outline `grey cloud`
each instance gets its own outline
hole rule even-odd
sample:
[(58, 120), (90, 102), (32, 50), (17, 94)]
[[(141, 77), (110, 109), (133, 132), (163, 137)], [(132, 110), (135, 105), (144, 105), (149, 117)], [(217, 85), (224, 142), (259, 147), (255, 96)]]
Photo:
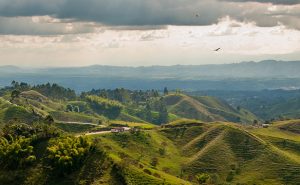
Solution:
[(70, 34), (87, 33), (92, 32), (94, 31), (94, 27), (90, 26), (89, 27), (87, 23), (81, 23), (77, 22), (73, 23), (63, 23), (47, 22), (49, 21), (43, 22), (46, 20), (36, 20), (39, 22), (35, 22), (32, 17), (0, 17), (0, 35), (61, 35)]
[[(281, 23), (291, 28), (299, 29), (295, 21), (300, 21), (299, 9), (292, 14), (287, 10), (278, 13), (278, 16), (271, 15), (268, 9), (269, 5), (265, 4), (258, 6), (243, 2), (249, 2), (250, 0), (172, 0), (83, 0), (28, 0), (24, 1), (16, 0), (0, 0), (0, 16), (8, 17), (21, 16), (48, 15), (63, 20), (71, 20), (74, 22), (81, 21), (94, 22), (111, 27), (116, 27), (116, 29), (151, 29), (164, 28), (165, 25), (209, 25), (217, 23), (223, 17), (228, 16), (239, 21), (254, 22), (259, 26), (275, 26)], [(275, 4), (283, 4), (288, 5), (293, 4), (297, 4), (298, 0), (251, 0), (256, 2), (271, 2)], [(236, 3), (228, 3), (231, 2), (238, 2)]]
[(265, 3), (269, 3), (281, 5), (293, 5), (300, 4), (300, 0), (222, 0), (220, 1), (236, 2), (254, 2)]

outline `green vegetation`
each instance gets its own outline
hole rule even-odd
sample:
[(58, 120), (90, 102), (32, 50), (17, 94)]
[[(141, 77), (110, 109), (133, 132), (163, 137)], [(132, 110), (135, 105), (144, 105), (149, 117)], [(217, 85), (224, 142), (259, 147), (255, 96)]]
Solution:
[(106, 99), (96, 96), (87, 96), (86, 99), (87, 101), (90, 105), (93, 110), (101, 115), (104, 115), (108, 117), (109, 118), (113, 119), (119, 116), (121, 112), (123, 106), (119, 103), (116, 101)]
[[(248, 111), (241, 107), (234, 108), (224, 101), (209, 96), (193, 97), (181, 94), (179, 90), (175, 93), (167, 89), (160, 94), (156, 91), (130, 91), (125, 89), (105, 90), (95, 90), (83, 93), (79, 96), (72, 96), (73, 91), (49, 84), (32, 87), (24, 83), (14, 82), (12, 87), (3, 90), (0, 100), (0, 183), (9, 185), (26, 184), (62, 185), (81, 184), (85, 185), (92, 184), (192, 184), (281, 184), (292, 185), (300, 181), (300, 135), (300, 120), (288, 120), (270, 123), (266, 129), (262, 127), (261, 120)], [(111, 133), (110, 129), (117, 127), (130, 127), (125, 132)], [(255, 126), (250, 125), (255, 122)]]
[(14, 105), (2, 110), (0, 114), (2, 114), (2, 122), (8, 122), (12, 120), (17, 121), (22, 121), (28, 123), (35, 121), (38, 119), (38, 116), (35, 115), (30, 113), (29, 111), (24, 108), (20, 106), (18, 106)]
[(31, 139), (30, 138), (18, 137), (15, 138), (11, 136), (7, 139), (4, 137), (0, 138), (0, 164), (3, 169), (12, 169), (16, 168), (23, 167), (32, 163), (35, 162), (36, 158), (33, 154), (33, 147), (29, 144), (31, 143)]
[(181, 117), (200, 120), (205, 121), (227, 121), (243, 123), (251, 123), (255, 120), (259, 120), (255, 115), (244, 109), (236, 110), (226, 103), (212, 97), (197, 97), (193, 98), (182, 94), (170, 94), (164, 98), (169, 111), (170, 112)]
[(49, 155), (48, 153), (48, 158), (49, 158), (53, 167), (57, 168), (60, 173), (69, 173), (74, 170), (79, 168), (82, 164), (89, 153), (90, 152), (94, 149), (91, 142), (81, 137), (77, 138), (73, 137), (64, 137), (66, 138), (61, 138), (53, 139), (49, 141), (49, 147), (47, 148)]
[(84, 133), (96, 128), (97, 128), (97, 126), (89, 124), (85, 124), (71, 123), (55, 123), (55, 126), (61, 129), (66, 132), (73, 133)]

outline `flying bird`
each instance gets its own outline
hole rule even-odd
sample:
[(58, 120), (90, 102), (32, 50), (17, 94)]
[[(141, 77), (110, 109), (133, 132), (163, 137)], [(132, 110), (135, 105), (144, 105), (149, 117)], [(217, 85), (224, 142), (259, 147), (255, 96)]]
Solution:
[(218, 51), (222, 48), (218, 48), (213, 51)]
[(194, 15), (197, 17), (199, 17), (199, 14)]

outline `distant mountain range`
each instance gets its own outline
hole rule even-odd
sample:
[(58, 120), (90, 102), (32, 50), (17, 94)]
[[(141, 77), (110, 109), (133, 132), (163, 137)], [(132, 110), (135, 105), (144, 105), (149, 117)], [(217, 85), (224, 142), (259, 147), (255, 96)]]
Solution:
[(300, 61), (289, 61), (287, 62), (271, 60), (266, 60), (259, 62), (245, 62), (229, 64), (199, 65), (185, 65), (163, 66), (135, 67), (129, 67), (109, 66), (97, 65), (82, 67), (71, 67), (49, 68), (21, 68), (13, 66), (4, 66), (0, 67), (0, 72), (3, 74), (14, 74), (18, 73), (31, 74), (38, 74), (51, 75), (56, 74), (60, 75), (85, 76), (91, 76), (118, 77), (139, 78), (164, 79), (168, 78), (177, 79), (189, 79), (198, 80), (206, 77), (225, 78), (223, 77), (230, 78), (300, 78)]
[(172, 88), (179, 88), (189, 90), (216, 89), (234, 89), (238, 90), (251, 89), (255, 89), (300, 88), (300, 80), (294, 80), (300, 78), (300, 61), (282, 61), (266, 60), (259, 62), (247, 62), (228, 64), (206, 65), (186, 65), (164, 66), (134, 67), (128, 67), (106, 66), (98, 65), (83, 67), (70, 67), (48, 68), (21, 68), (13, 66), (4, 66), (0, 67), (0, 86), (8, 85), (13, 80), (23, 81), (34, 84), (37, 83), (56, 82), (79, 91), (84, 90), (88, 90), (91, 88), (107, 88), (122, 87), (134, 89), (142, 89), (161, 88), (164, 86), (169, 86)]

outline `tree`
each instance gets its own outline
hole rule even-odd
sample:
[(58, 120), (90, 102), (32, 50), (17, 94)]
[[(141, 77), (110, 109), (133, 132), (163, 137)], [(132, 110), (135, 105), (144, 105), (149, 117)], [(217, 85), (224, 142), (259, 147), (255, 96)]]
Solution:
[(19, 90), (13, 90), (11, 93), (11, 98), (12, 102), (15, 98), (19, 98), (19, 97), (21, 93)]
[(50, 124), (54, 123), (54, 119), (51, 115), (47, 115), (45, 119), (46, 123)]
[(206, 184), (210, 179), (210, 175), (205, 173), (200, 174), (196, 175), (196, 178), (199, 184)]
[(163, 156), (166, 154), (166, 149), (164, 148), (159, 148), (159, 153), (162, 157)]
[(80, 112), (80, 110), (79, 106), (74, 106), (73, 109), (74, 112)]
[(79, 168), (82, 164), (84, 160), (90, 152), (92, 152), (94, 148), (94, 146), (90, 140), (80, 137), (73, 137), (69, 136), (67, 137), (55, 139), (50, 140), (49, 145), (48, 149), (47, 147), (48, 153), (48, 160), (49, 158), (53, 167), (58, 169), (60, 173), (65, 174), (63, 173), (68, 173)]
[(15, 86), (17, 82), (14, 80), (11, 82), (11, 86), (14, 87), (15, 87)]
[(154, 157), (151, 159), (151, 160), (150, 164), (154, 167), (156, 167), (158, 164), (158, 158)]
[(168, 113), (167, 108), (165, 104), (163, 99), (161, 98), (160, 102), (159, 103), (159, 114), (158, 121), (160, 124), (167, 123), (168, 121)]
[(32, 163), (36, 160), (36, 156), (35, 158), (33, 151), (33, 147), (29, 144), (31, 143), (31, 139), (30, 138), (20, 137), (15, 137), (15, 138), (10, 135), (8, 139), (3, 137), (0, 138), (0, 163), (1, 167), (5, 169), (5, 168), (14, 169), (19, 167), (23, 167)]
[(66, 108), (67, 112), (73, 112), (73, 106), (70, 104), (68, 104)]
[(164, 90), (164, 95), (168, 95), (169, 93), (167, 87), (165, 87)]
[(258, 123), (258, 120), (253, 120), (253, 124), (255, 127)]
[(151, 108), (148, 102), (147, 103), (144, 111), (145, 113), (145, 118), (148, 122), (152, 122), (152, 117)]
[(111, 119), (113, 119), (117, 118), (120, 114), (123, 107), (123, 105), (117, 101), (111, 100), (106, 99), (101, 97), (92, 95), (93, 96), (86, 96), (86, 100), (89, 104), (92, 109), (99, 114), (106, 116)]

